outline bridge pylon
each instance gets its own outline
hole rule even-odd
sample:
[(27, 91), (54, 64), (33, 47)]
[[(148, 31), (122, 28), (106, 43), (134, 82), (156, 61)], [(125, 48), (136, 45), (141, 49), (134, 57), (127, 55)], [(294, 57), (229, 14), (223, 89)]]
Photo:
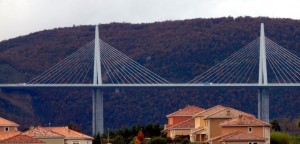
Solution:
[[(99, 133), (101, 136), (104, 132), (104, 127), (103, 108), (103, 94), (102, 90), (98, 89), (94, 89), (92, 90), (93, 96), (92, 94), (93, 100), (92, 98), (93, 108), (93, 112), (92, 117), (93, 115), (92, 121), (93, 135), (95, 135)], [(94, 66), (93, 81), (93, 85), (102, 85), (101, 65), (100, 49), (99, 40), (99, 33), (98, 26), (96, 26), (95, 29), (95, 41), (94, 60)]]
[[(259, 65), (259, 77), (258, 84), (261, 85), (267, 85), (268, 83), (267, 73), (266, 54), (265, 40), (264, 25), (265, 24), (261, 23), (260, 36), (260, 46)], [(258, 91), (258, 119), (268, 122), (269, 122), (269, 90), (266, 88), (260, 88)]]

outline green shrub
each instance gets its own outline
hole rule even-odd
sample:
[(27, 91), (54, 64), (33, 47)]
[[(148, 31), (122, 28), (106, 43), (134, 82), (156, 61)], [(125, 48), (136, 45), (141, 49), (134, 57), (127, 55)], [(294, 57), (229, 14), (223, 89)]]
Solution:
[(148, 144), (166, 144), (167, 143), (167, 139), (162, 137), (154, 137), (153, 139), (152, 137)]
[(271, 144), (290, 144), (290, 140), (289, 135), (284, 133), (278, 132), (273, 132), (271, 135)]
[(124, 139), (123, 136), (119, 135), (117, 135), (113, 140), (112, 144), (126, 144)]
[(291, 144), (300, 144), (300, 135), (292, 135), (290, 136)]
[(190, 142), (188, 138), (184, 138), (182, 142), (182, 144), (189, 144)]

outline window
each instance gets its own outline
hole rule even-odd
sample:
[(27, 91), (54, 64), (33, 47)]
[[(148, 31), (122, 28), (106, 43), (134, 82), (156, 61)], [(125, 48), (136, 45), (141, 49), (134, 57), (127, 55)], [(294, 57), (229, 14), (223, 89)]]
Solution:
[(9, 127), (4, 127), (4, 132), (8, 132), (9, 131)]
[(247, 144), (259, 144), (256, 142), (250, 142)]
[(73, 141), (73, 144), (79, 144), (79, 141)]
[(248, 127), (248, 132), (251, 133), (252, 133), (252, 127)]
[(230, 114), (230, 110), (227, 110), (226, 115), (229, 116)]

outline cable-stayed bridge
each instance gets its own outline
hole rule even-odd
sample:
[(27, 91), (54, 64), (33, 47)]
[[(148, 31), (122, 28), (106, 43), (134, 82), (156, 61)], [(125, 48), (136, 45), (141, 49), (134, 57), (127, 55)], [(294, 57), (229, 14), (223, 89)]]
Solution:
[(300, 58), (275, 43), (264, 35), (264, 25), (261, 23), (261, 29), (260, 36), (256, 39), (226, 59), (195, 78), (187, 83), (178, 83), (174, 84), (169, 82), (136, 62), (105, 42), (99, 39), (99, 31), (97, 25), (95, 32), (95, 40), (91, 41), (63, 60), (51, 68), (47, 70), (27, 83), (9, 84), (0, 84), (0, 88), (72, 88), (91, 89), (93, 92), (93, 134), (99, 133), (103, 133), (103, 89), (118, 88), (184, 88), (188, 87), (195, 88), (236, 88), (243, 87), (247, 88), (258, 89), (258, 118), (269, 122), (269, 97), (268, 88), (300, 87)]

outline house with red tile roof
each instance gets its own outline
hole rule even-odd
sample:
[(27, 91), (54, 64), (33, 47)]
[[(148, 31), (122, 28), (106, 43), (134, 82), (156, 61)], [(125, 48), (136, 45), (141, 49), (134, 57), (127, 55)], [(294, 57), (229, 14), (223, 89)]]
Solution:
[(191, 129), (192, 128), (194, 127), (194, 117), (193, 119), (194, 114), (204, 111), (204, 109), (196, 106), (191, 105), (167, 115), (168, 121), (168, 125), (167, 123), (164, 127), (164, 130), (167, 134), (168, 137), (174, 138), (178, 135), (183, 136), (181, 135), (186, 135), (188, 136)]
[(215, 106), (198, 113), (194, 114), (195, 124), (195, 128), (191, 130), (190, 137), (190, 141), (193, 142), (204, 142), (207, 138), (207, 129), (205, 129), (205, 125), (207, 125), (207, 123), (205, 121), (205, 117), (216, 113), (227, 108), (227, 107), (221, 105), (217, 105)]
[(44, 127), (38, 126), (22, 133), (21, 135), (25, 135), (41, 140), (46, 142), (46, 144), (92, 144), (93, 137), (88, 136), (86, 135), (72, 130), (67, 127)]
[(194, 115), (195, 121), (195, 128), (191, 130), (190, 137), (190, 141), (193, 142), (198, 142), (203, 143), (207, 142), (208, 139), (221, 135), (221, 128), (218, 124), (222, 122), (239, 116), (240, 115), (247, 115), (252, 117), (256, 117), (255, 116), (238, 110), (220, 105), (218, 105), (201, 112)]
[(43, 127), (39, 126), (32, 128), (26, 131), (21, 134), (22, 135), (30, 136), (30, 137), (38, 139), (43, 141), (47, 143), (45, 144), (64, 144), (64, 136), (58, 133), (52, 131)]
[(217, 105), (213, 107), (198, 113), (194, 114), (193, 116), (195, 119), (195, 129), (202, 128), (203, 128), (205, 123), (204, 121), (204, 117), (208, 115), (210, 115), (219, 111), (222, 110), (226, 109), (227, 108), (221, 105)]
[(206, 131), (206, 135), (207, 139), (209, 139), (213, 137), (221, 135), (221, 128), (219, 125), (221, 122), (232, 119), (233, 118), (239, 117), (239, 115), (246, 115), (253, 118), (256, 116), (237, 110), (233, 108), (227, 107), (226, 108), (211, 114), (204, 117), (203, 117), (205, 124), (204, 128)]
[[(206, 110), (202, 110), (198, 109), (199, 112), (188, 110), (192, 107), (188, 107), (167, 115), (169, 122), (164, 129), (167, 133), (169, 137), (174, 138), (177, 136), (183, 136), (188, 135), (188, 131), (189, 133), (190, 141), (196, 143), (224, 144), (239, 144), (243, 143), (252, 144), (270, 144), (270, 129), (271, 125), (269, 123), (256, 119), (254, 115), (229, 107), (218, 105), (213, 107)], [(176, 119), (176, 116), (181, 117), (182, 115), (181, 119)]]
[(45, 142), (41, 140), (33, 138), (29, 136), (25, 135), (19, 135), (21, 134), (14, 136), (4, 140), (0, 141), (0, 144), (45, 144)]
[[(219, 125), (221, 128), (221, 135), (228, 135), (228, 134), (236, 132), (236, 131), (241, 132), (247, 135), (249, 139), (247, 141), (249, 143), (255, 144), (253, 143), (262, 144), (270, 144), (270, 132), (271, 126), (269, 123), (259, 120), (252, 116), (246, 115), (239, 115), (239, 117), (236, 117), (225, 121), (219, 124)], [(240, 140), (236, 139), (235, 141), (236, 142), (240, 141), (240, 142), (245, 141), (247, 140), (241, 137)], [(220, 144), (221, 142), (222, 141), (216, 142), (212, 142), (215, 140), (207, 140), (214, 144)], [(238, 138), (238, 136), (235, 136), (235, 138)], [(255, 139), (255, 137), (257, 138), (261, 138), (259, 139)], [(230, 143), (234, 143), (234, 142), (230, 142)]]
[(46, 129), (50, 130), (63, 136), (64, 136), (64, 140), (65, 144), (92, 144), (93, 137), (91, 137), (87, 135), (80, 133), (70, 129), (66, 126), (64, 127), (47, 127)]
[(19, 125), (16, 123), (9, 120), (5, 119), (1, 117), (0, 118), (0, 132), (14, 132), (18, 131), (18, 129)]
[(92, 144), (93, 137), (91, 137), (86, 135), (72, 130), (67, 127), (42, 127), (40, 126), (34, 127), (22, 133), (19, 131), (17, 129), (19, 125), (13, 122), (0, 117), (0, 143), (18, 143), (29, 144), (33, 143), (36, 144), (40, 143), (51, 144)]
[(3, 140), (4, 140), (17, 135), (21, 133), (21, 132), (18, 131), (18, 129), (19, 125), (16, 123), (9, 120), (5, 119), (1, 117), (0, 118), (0, 141)]
[(194, 122), (194, 118), (189, 118), (191, 119), (186, 120), (171, 126), (164, 130), (167, 131), (168, 131), (168, 137), (173, 138), (173, 139), (177, 136), (189, 136), (191, 131), (191, 129), (193, 129), (195, 124)]

